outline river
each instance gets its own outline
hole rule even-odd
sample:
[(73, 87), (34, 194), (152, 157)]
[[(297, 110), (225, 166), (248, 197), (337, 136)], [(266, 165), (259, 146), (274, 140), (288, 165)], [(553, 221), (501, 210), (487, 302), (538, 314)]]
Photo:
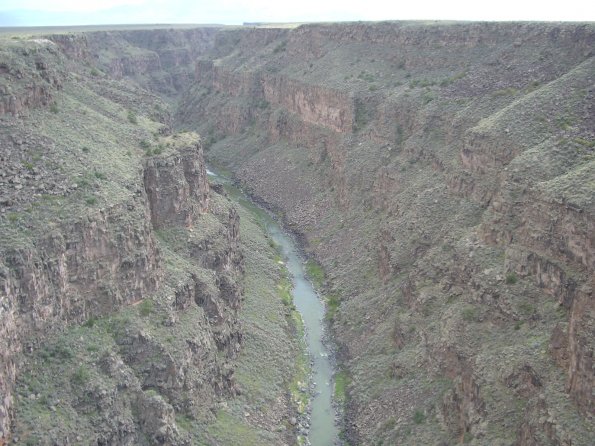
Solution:
[(331, 446), (338, 443), (338, 428), (335, 418), (335, 411), (332, 401), (334, 368), (330, 358), (328, 349), (323, 341), (325, 334), (325, 308), (318, 295), (306, 275), (304, 260), (297, 247), (295, 241), (272, 216), (257, 205), (245, 194), (222, 175), (209, 170), (209, 176), (212, 181), (224, 184), (229, 196), (240, 205), (255, 213), (263, 223), (269, 235), (280, 248), (284, 260), (294, 286), (293, 291), (294, 304), (301, 315), (304, 323), (306, 336), (306, 343), (312, 364), (312, 376), (314, 391), (311, 401), (311, 413), (308, 440), (312, 446)]

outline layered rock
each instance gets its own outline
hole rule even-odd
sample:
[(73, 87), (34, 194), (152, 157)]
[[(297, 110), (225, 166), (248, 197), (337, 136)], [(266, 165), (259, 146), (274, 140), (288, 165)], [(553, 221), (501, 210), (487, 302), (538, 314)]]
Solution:
[(7, 45), (0, 54), (0, 116), (7, 114), (18, 116), (25, 114), (30, 109), (51, 105), (65, 78), (65, 74), (61, 72), (60, 61), (63, 56), (57, 49), (54, 43), (46, 39), (39, 38), (28, 40), (25, 45)]
[(205, 166), (202, 156), (202, 146), (198, 140), (178, 152), (166, 157), (153, 157), (147, 161), (144, 171), (144, 183), (150, 204), (151, 214), (151, 220), (155, 228), (176, 224), (188, 226), (192, 226), (194, 215), (208, 211), (209, 188)]
[[(302, 26), (288, 32), (270, 31), (275, 40), (250, 49), (240, 35), (241, 51), (231, 52), (226, 38), (196, 65), (196, 83), (178, 111), (177, 121), (215, 135), (208, 155), (228, 166), (251, 192), (282, 213), (289, 225), (303, 236), (311, 254), (321, 261), (331, 279), (332, 292), (342, 294), (343, 302), (333, 325), (353, 377), (346, 427), (354, 443), (408, 444), (407, 429), (417, 429), (416, 439), (429, 444), (436, 440), (424, 426), (423, 415), (408, 428), (415, 403), (424, 416), (435, 417), (445, 436), (455, 441), (511, 441), (521, 445), (539, 444), (538, 425), (550, 432), (543, 438), (555, 445), (586, 441), (593, 397), (584, 390), (592, 385), (592, 300), (589, 279), (592, 275), (593, 189), (585, 181), (592, 172), (592, 49), (595, 33), (591, 25), (501, 24), (440, 24), (383, 23)], [(398, 347), (387, 343), (395, 319), (405, 324), (398, 328)], [(518, 400), (529, 407), (524, 420), (513, 414)], [(560, 394), (570, 395), (573, 405), (560, 404)], [(524, 342), (514, 345), (516, 330), (522, 330)], [(539, 352), (549, 350), (561, 367)], [(441, 390), (442, 379), (452, 380), (447, 391)], [(549, 413), (546, 425), (540, 422), (543, 413)]]
[[(33, 247), (4, 251), (3, 255), (1, 280), (4, 335), (2, 339), (7, 344), (3, 350), (6, 360), (4, 380), (9, 403), (15, 376), (14, 356), (24, 348), (32, 351), (47, 332), (75, 323), (80, 323), (91, 317), (98, 317), (135, 302), (152, 293), (160, 286), (162, 274), (159, 253), (153, 236), (147, 199), (144, 192), (135, 200), (89, 216), (51, 234), (46, 238), (36, 241)], [(4, 418), (2, 428), (5, 435), (8, 431), (8, 418)], [(3, 411), (7, 415), (11, 404), (6, 404)]]

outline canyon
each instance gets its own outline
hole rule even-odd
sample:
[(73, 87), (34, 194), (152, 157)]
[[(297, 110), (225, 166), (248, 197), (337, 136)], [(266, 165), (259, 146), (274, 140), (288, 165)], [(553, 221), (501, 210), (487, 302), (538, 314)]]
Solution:
[[(595, 223), (595, 26), (591, 23), (497, 23), (383, 22), (375, 23), (307, 24), (295, 27), (191, 27), (2, 35), (0, 66), (0, 396), (0, 441), (28, 444), (294, 444), (301, 396), (291, 391), (300, 352), (299, 323), (277, 292), (285, 274), (276, 249), (253, 216), (233, 203), (223, 187), (208, 182), (205, 161), (228, 172), (247, 193), (277, 216), (301, 244), (313, 282), (327, 306), (326, 321), (336, 347), (335, 404), (340, 407), (343, 444), (589, 445), (593, 443)], [(270, 365), (259, 378), (254, 361)]]

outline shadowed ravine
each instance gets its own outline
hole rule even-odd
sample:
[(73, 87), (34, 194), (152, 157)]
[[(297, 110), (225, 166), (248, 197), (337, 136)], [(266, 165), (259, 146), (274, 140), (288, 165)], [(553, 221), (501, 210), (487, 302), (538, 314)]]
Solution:
[(332, 402), (333, 377), (334, 371), (329, 355), (328, 350), (323, 341), (325, 336), (324, 319), (325, 309), (311, 283), (306, 276), (304, 263), (292, 237), (281, 227), (277, 221), (251, 201), (240, 189), (233, 186), (230, 181), (221, 175), (212, 171), (208, 171), (211, 181), (224, 183), (227, 191), (234, 201), (258, 215), (271, 239), (276, 243), (280, 250), (293, 283), (293, 295), (294, 303), (304, 322), (308, 352), (312, 361), (312, 376), (314, 392), (311, 402), (311, 416), (308, 440), (312, 446), (330, 446), (338, 440), (338, 431), (335, 419), (335, 412)]

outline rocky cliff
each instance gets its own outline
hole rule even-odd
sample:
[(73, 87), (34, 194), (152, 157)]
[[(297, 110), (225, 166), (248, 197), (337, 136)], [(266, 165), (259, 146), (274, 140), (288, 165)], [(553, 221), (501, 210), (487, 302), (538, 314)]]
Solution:
[(341, 302), (332, 324), (350, 382), (345, 427), (348, 437), (356, 444), (470, 443), (477, 444), (589, 444), (593, 435), (593, 362), (593, 196), (593, 79), (595, 31), (591, 24), (448, 24), (380, 23), (374, 24), (306, 25), (290, 30), (275, 30), (259, 45), (248, 45), (253, 31), (247, 30), (232, 49), (220, 37), (196, 65), (196, 79), (177, 111), (178, 126), (198, 129), (210, 138), (207, 156), (231, 169), (242, 184), (284, 216), (286, 223), (301, 235), (310, 253), (325, 269), (331, 305)]
[(82, 71), (79, 62), (90, 57), (84, 37), (68, 38), (57, 36), (54, 42), (48, 39), (14, 40), (4, 47), (2, 81), (7, 87), (1, 120), (2, 135), (0, 295), (0, 441), (34, 444), (113, 444), (192, 444), (192, 429), (179, 427), (180, 420), (204, 420), (222, 397), (236, 393), (233, 362), (239, 352), (242, 336), (237, 315), (242, 297), (243, 259), (239, 243), (239, 216), (228, 200), (209, 189), (200, 138), (192, 133), (170, 135), (164, 104), (148, 92)]
[[(6, 42), (0, 63), (3, 167), (0, 173), (3, 259), (2, 392), (1, 422), (6, 433), (17, 378), (15, 431), (20, 438), (36, 438), (28, 420), (50, 419), (48, 411), (60, 414), (60, 423), (42, 423), (52, 441), (77, 442), (68, 426), (74, 424), (99, 444), (128, 444), (141, 441), (179, 443), (206, 440), (193, 434), (216, 405), (216, 395), (241, 391), (235, 383), (233, 363), (243, 336), (235, 320), (241, 296), (237, 214), (207, 184), (199, 146), (167, 135), (172, 126), (201, 132), (208, 159), (225, 166), (253, 194), (281, 214), (325, 272), (329, 316), (347, 389), (344, 434), (352, 444), (444, 444), (589, 445), (593, 437), (594, 234), (595, 193), (593, 189), (595, 29), (592, 24), (386, 22), (306, 25), (295, 28), (213, 28), (92, 32)], [(21, 333), (67, 327), (65, 336), (46, 343), (24, 342)], [(74, 382), (49, 383), (35, 371), (42, 366)], [(173, 121), (164, 104), (145, 88), (179, 102)], [(69, 373), (59, 366), (82, 356), (90, 359)], [(80, 339), (101, 339), (107, 347), (100, 352)], [(249, 389), (254, 377), (244, 370), (241, 375)], [(72, 386), (71, 396), (63, 397), (57, 388)]]

